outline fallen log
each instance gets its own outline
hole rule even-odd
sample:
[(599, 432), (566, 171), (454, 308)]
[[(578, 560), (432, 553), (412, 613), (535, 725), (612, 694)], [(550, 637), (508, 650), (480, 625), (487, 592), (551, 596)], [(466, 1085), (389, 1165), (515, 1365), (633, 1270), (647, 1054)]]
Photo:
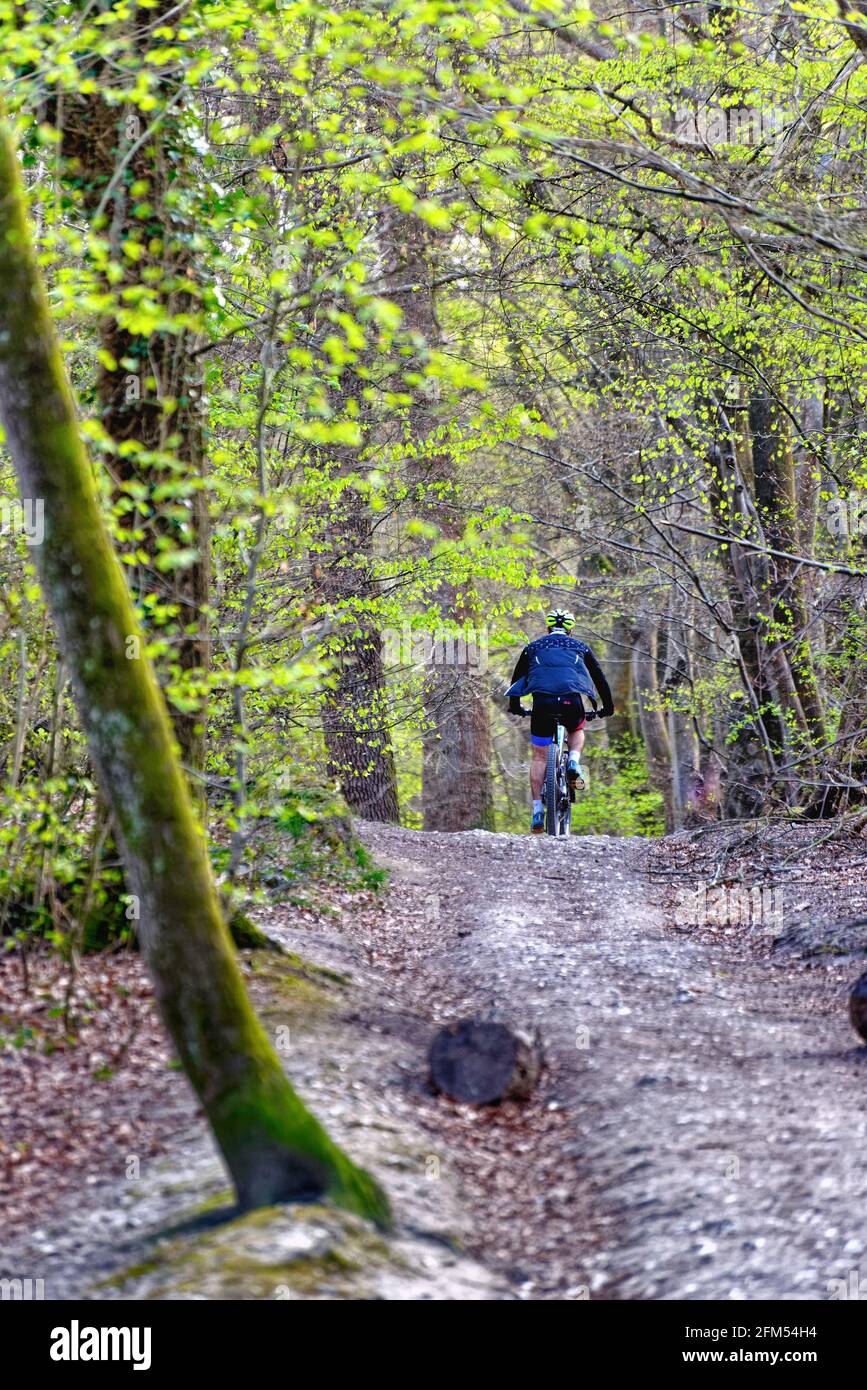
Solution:
[(495, 1103), (508, 1098), (524, 1098), (530, 1094), (541, 1072), (544, 1061), (539, 1030), (519, 1029), (493, 1020), (462, 1019), (441, 1029), (432, 1042), (429, 1054), (430, 1078), (435, 1090), (457, 1101), (481, 1105)]
[(849, 1014), (852, 1025), (855, 1030), (863, 1040), (867, 1042), (867, 972), (864, 972), (856, 982), (851, 991), (849, 999)]

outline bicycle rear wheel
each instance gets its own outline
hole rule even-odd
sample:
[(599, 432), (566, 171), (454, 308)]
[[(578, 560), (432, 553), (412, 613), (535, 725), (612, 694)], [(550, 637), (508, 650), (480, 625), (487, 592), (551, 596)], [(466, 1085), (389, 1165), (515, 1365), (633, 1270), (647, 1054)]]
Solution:
[(559, 802), (558, 769), (560, 757), (560, 749), (557, 742), (552, 742), (549, 746), (547, 752), (547, 762), (544, 789), (545, 813), (545, 828), (548, 835), (557, 836), (559, 828)]

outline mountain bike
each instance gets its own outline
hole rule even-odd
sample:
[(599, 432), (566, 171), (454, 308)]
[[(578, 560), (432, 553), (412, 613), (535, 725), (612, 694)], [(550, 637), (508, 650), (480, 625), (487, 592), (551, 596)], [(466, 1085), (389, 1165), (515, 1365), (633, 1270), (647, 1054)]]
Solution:
[[(545, 828), (548, 835), (563, 837), (571, 834), (571, 808), (575, 798), (575, 789), (568, 785), (567, 770), (569, 751), (566, 729), (558, 723), (554, 740), (548, 749), (546, 772), (542, 790), (542, 799), (545, 812)], [(594, 711), (588, 711), (586, 715), (587, 723), (597, 717)]]

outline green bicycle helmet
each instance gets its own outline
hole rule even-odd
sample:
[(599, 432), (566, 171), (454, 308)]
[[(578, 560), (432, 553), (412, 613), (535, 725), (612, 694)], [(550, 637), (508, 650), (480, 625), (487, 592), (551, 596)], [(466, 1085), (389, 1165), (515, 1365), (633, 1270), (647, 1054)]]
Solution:
[(569, 610), (552, 609), (546, 615), (546, 624), (549, 631), (560, 627), (568, 633), (575, 624), (575, 617)]

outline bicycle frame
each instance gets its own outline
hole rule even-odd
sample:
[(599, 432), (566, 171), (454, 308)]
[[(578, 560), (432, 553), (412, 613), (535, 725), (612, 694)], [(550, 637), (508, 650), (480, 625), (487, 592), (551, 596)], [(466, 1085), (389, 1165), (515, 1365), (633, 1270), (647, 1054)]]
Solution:
[[(559, 837), (569, 836), (571, 832), (571, 807), (575, 799), (575, 791), (569, 786), (567, 772), (569, 752), (566, 729), (558, 722), (554, 739), (548, 750), (546, 772), (542, 790), (542, 798), (545, 811), (545, 828), (547, 834)], [(595, 711), (587, 711), (586, 724), (598, 717)]]
[(571, 828), (571, 806), (575, 793), (569, 788), (567, 778), (568, 746), (565, 727), (558, 723), (554, 740), (548, 749), (546, 773), (542, 791), (542, 798), (545, 811), (545, 828), (547, 834), (558, 837), (569, 836)]

